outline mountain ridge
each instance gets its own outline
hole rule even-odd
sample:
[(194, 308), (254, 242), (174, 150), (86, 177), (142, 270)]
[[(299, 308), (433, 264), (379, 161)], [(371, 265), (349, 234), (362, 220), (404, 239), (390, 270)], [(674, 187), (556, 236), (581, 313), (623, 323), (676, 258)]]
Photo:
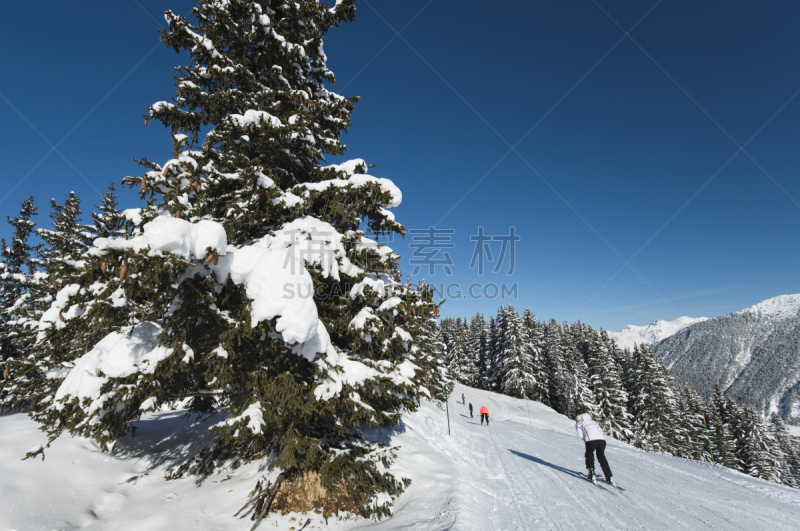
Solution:
[(683, 316), (671, 321), (666, 321), (662, 319), (657, 319), (650, 324), (645, 326), (629, 325), (624, 328), (619, 332), (608, 332), (609, 336), (622, 348), (628, 348), (632, 349), (635, 344), (647, 343), (648, 344), (655, 344), (689, 326), (709, 319), (705, 317), (694, 318)]
[(717, 384), (731, 398), (754, 407), (764, 415), (776, 412), (791, 422), (800, 421), (800, 293), (774, 297), (739, 311), (691, 324), (656, 344), (654, 353), (664, 361), (678, 385), (688, 384), (708, 400)]

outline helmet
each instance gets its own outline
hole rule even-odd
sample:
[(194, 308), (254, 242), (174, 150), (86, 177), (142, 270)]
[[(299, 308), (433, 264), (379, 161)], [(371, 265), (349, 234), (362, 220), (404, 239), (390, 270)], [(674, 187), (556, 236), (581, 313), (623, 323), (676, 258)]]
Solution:
[(586, 413), (582, 413), (577, 416), (575, 420), (576, 422), (577, 423), (581, 421), (588, 421), (592, 420), (592, 418), (590, 414)]

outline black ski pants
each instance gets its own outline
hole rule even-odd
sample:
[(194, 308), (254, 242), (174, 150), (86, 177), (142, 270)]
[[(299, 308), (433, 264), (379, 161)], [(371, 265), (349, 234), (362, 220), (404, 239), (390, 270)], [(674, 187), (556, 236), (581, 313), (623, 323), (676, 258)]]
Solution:
[(606, 444), (606, 440), (594, 440), (585, 442), (585, 461), (587, 469), (594, 469), (594, 454), (596, 452), (599, 463), (606, 478), (610, 478), (612, 475), (610, 468), (604, 454)]
[(489, 418), (488, 414), (482, 413), (481, 416), (481, 426), (483, 423), (485, 418), (485, 420), (488, 427), (489, 422)]

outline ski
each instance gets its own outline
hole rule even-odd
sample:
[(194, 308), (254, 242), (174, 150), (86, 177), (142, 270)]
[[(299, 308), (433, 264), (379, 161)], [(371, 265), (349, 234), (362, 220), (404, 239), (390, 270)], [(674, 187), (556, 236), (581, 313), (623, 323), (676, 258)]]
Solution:
[(603, 490), (607, 490), (607, 489), (595, 481), (590, 480), (588, 476), (585, 474), (581, 473), (581, 477), (586, 481)]

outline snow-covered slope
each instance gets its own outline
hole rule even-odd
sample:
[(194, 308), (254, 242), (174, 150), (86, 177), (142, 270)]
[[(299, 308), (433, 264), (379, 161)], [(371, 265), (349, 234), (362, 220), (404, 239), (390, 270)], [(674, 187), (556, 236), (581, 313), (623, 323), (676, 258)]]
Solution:
[(664, 360), (678, 384), (689, 384), (708, 399), (717, 383), (726, 394), (743, 403), (750, 404), (766, 415), (775, 410), (789, 420), (800, 420), (800, 295), (782, 295), (768, 300), (746, 309), (691, 325), (659, 343), (654, 351)]
[[(466, 405), (449, 402), (451, 433), (448, 437), (445, 412), (426, 402), (418, 412), (405, 416), (403, 424), (384, 438), (401, 449), (394, 470), (413, 479), (411, 486), (395, 503), (395, 517), (377, 523), (359, 519), (329, 520), (327, 528), (317, 514), (270, 516), (259, 529), (298, 530), (311, 518), (306, 530), (318, 529), (394, 531), (413, 529), (423, 531), (455, 530), (462, 531), (565, 529), (732, 529), (793, 529), (800, 515), (800, 492), (720, 467), (641, 451), (610, 439), (606, 453), (615, 476), (624, 491), (589, 484), (578, 475), (584, 471), (582, 442), (575, 436), (572, 422), (543, 405), (457, 386), (454, 395), (464, 393), (476, 409), (486, 404), (492, 416), (488, 428), (469, 416)], [(137, 438), (120, 445), (116, 455), (101, 454), (94, 445), (83, 439), (60, 439), (50, 448), (45, 461), (21, 462), (20, 457), (32, 446), (41, 444), (43, 436), (25, 416), (0, 417), (0, 501), (0, 529), (33, 530), (57, 529), (245, 531), (251, 527), (251, 521), (232, 518), (257, 479), (268, 472), (253, 464), (217, 475), (198, 485), (194, 478), (172, 481), (163, 480), (164, 468), (197, 449), (186, 442), (201, 432), (203, 425), (194, 422), (175, 432), (180, 413), (168, 412), (149, 416), (140, 426)]]
[(789, 318), (796, 317), (800, 314), (800, 294), (795, 294), (791, 295), (783, 295), (772, 298), (733, 314), (750, 314), (758, 316), (760, 318), (782, 320)]
[(608, 332), (608, 335), (622, 348), (627, 348), (632, 349), (635, 344), (647, 343), (648, 344), (655, 344), (666, 338), (671, 336), (681, 330), (698, 322), (709, 320), (706, 317), (694, 318), (684, 316), (672, 321), (665, 321), (661, 319), (657, 319), (649, 325), (643, 326), (629, 325), (619, 332)]

